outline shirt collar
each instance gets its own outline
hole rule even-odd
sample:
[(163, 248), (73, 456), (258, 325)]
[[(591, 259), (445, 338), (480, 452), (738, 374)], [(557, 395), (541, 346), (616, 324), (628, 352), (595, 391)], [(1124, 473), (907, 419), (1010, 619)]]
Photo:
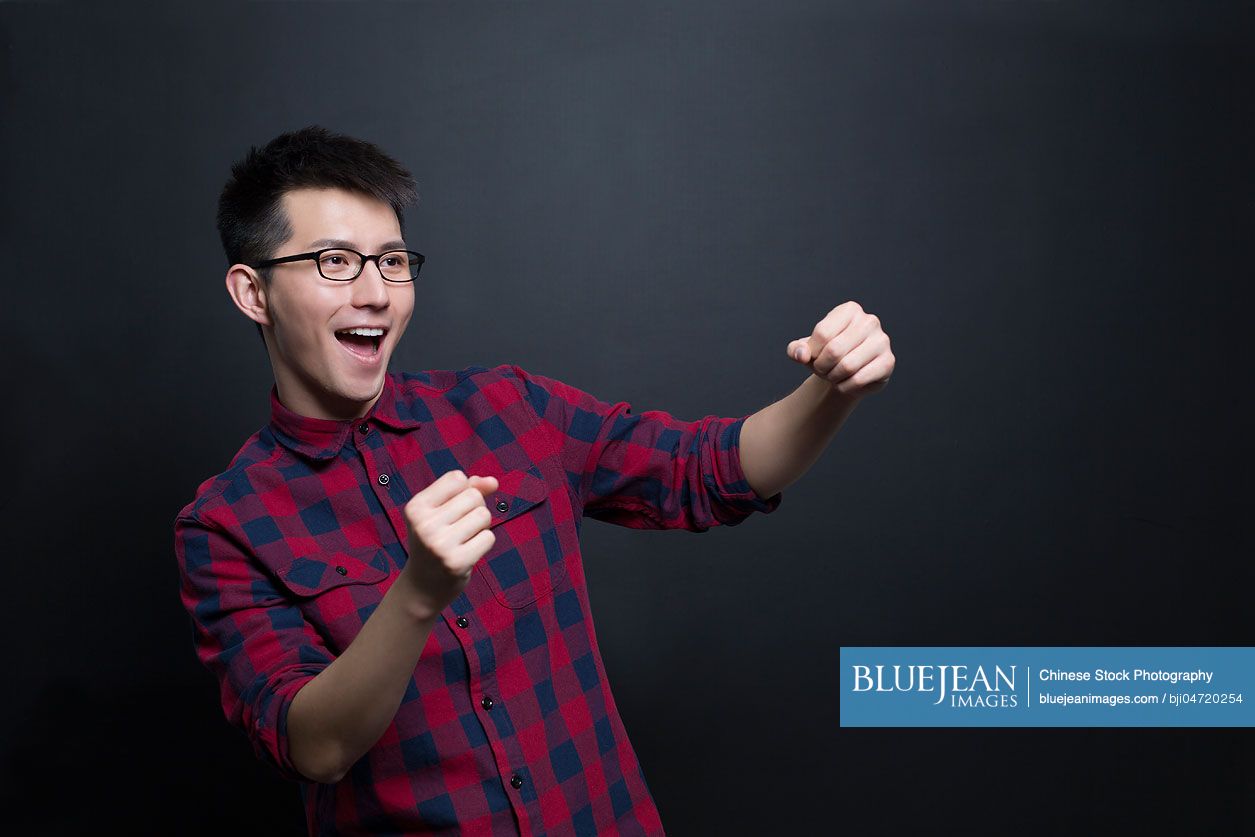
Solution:
[(337, 455), (358, 425), (378, 423), (397, 429), (414, 429), (422, 423), (414, 418), (408, 402), (408, 395), (402, 390), (395, 373), (386, 373), (382, 393), (366, 416), (347, 420), (339, 420), (308, 417), (293, 412), (279, 401), (276, 384), (270, 390), (271, 413), (270, 428), (281, 443), (294, 452), (315, 459), (325, 459)]

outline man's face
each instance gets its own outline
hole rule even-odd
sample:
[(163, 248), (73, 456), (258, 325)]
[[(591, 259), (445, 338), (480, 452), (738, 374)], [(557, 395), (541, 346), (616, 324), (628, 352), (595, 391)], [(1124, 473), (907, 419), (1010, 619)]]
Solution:
[[(314, 259), (274, 265), (265, 302), (272, 325), (270, 351), (279, 397), (283, 404), (298, 414), (320, 418), (343, 419), (365, 415), (380, 395), (391, 354), (409, 322), (414, 307), (414, 284), (385, 281), (374, 261), (366, 263), (357, 278), (349, 282), (329, 280), (320, 275)], [(310, 252), (328, 247), (345, 246), (369, 255), (405, 247), (395, 213), (387, 203), (353, 192), (331, 188), (295, 190), (284, 195), (283, 204), (294, 235), (274, 253), (275, 257)], [(337, 337), (338, 331), (356, 326), (376, 326), (385, 329), (375, 352), (367, 339), (346, 340)]]

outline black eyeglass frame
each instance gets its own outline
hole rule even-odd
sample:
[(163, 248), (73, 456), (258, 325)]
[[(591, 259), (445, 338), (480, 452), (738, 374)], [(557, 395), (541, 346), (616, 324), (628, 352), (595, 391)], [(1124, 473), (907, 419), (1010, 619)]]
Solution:
[[(316, 251), (286, 256), (262, 261), (252, 266), (257, 269), (268, 267), (279, 264), (308, 259), (314, 259), (319, 275), (331, 281), (344, 282), (352, 281), (361, 275), (366, 263), (373, 261), (385, 280), (397, 284), (405, 284), (415, 281), (425, 260), (424, 256), (416, 251), (400, 249), (390, 250), (376, 255), (368, 255), (346, 247), (329, 247)], [(353, 253), (361, 259), (358, 270), (353, 276), (346, 278), (327, 277), (322, 271), (321, 258), (322, 254), (334, 251)], [(413, 272), (410, 279), (392, 279), (383, 274), (378, 259), (396, 252), (404, 252), (410, 256)]]

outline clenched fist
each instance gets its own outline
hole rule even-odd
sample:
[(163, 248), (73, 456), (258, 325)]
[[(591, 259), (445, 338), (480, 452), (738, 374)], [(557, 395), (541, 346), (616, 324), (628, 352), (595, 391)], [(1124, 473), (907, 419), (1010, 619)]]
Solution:
[(786, 349), (790, 358), (810, 368), (814, 375), (825, 380), (838, 392), (845, 396), (856, 399), (885, 388), (897, 364), (887, 335), (883, 330), (879, 317), (864, 311), (858, 302), (848, 301), (836, 307), (814, 326), (810, 335), (790, 342)]
[(468, 476), (458, 469), (446, 473), (411, 498), (403, 508), (408, 534), (408, 560), (398, 580), (408, 579), (418, 593), (424, 607), (434, 614), (444, 609), (460, 594), (479, 559), (492, 548), (496, 537), (490, 528), (491, 514), (483, 498), (499, 488), (496, 477)]

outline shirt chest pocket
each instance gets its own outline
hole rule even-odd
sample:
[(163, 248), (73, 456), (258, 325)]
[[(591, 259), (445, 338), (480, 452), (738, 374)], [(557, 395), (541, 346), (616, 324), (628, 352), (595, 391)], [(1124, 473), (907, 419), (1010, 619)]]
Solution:
[(499, 489), (484, 499), (492, 517), (490, 526), (495, 536), (493, 547), (476, 563), (475, 572), (480, 574), (500, 602), (509, 608), (523, 608), (550, 595), (567, 578), (552, 505), (548, 498), (548, 487), (538, 467), (534, 465), (527, 469), (507, 472), (498, 477)]
[(388, 555), (381, 547), (374, 546), (332, 551), (296, 558), (276, 572), (285, 589), (296, 597), (296, 604), (336, 653), (342, 653), (364, 624), (364, 619), (381, 600), (384, 592), (379, 586), (390, 577)]

